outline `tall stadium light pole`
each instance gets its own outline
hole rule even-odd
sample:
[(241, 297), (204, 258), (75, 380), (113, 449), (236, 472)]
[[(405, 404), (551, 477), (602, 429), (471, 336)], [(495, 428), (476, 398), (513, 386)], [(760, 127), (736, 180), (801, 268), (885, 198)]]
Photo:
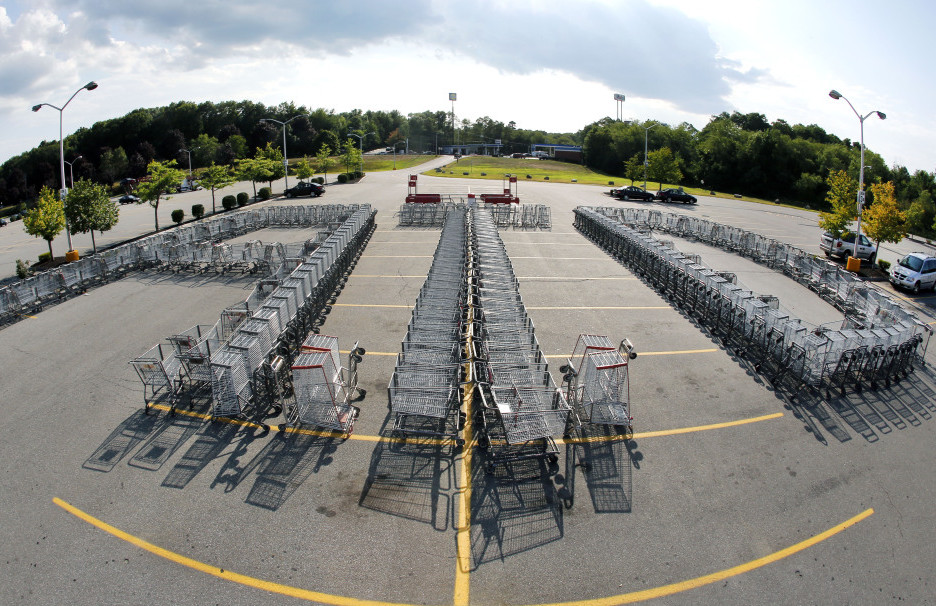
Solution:
[[(65, 168), (63, 134), (63, 114), (64, 110), (77, 94), (83, 90), (91, 91), (99, 87), (96, 82), (92, 81), (75, 91), (63, 106), (59, 107), (49, 103), (42, 103), (32, 106), (32, 112), (38, 112), (44, 105), (60, 111), (60, 154), (61, 184), (60, 197), (64, 205), (68, 192), (65, 177)], [(66, 219), (66, 229), (67, 241), (69, 252), (72, 250), (71, 233)]]
[(455, 124), (455, 120), (454, 103), (457, 99), (457, 93), (449, 93), (449, 100), (451, 101), (452, 129), (452, 148), (453, 154), (455, 153), (456, 137)]
[(644, 183), (643, 188), (645, 192), (647, 189), (647, 178), (648, 156), (648, 136), (649, 130), (658, 125), (660, 123), (655, 123), (648, 127), (644, 127), (645, 131), (645, 143), (644, 168)]
[(70, 184), (71, 188), (74, 188), (73, 169), (73, 163), (82, 158), (82, 155), (78, 155), (70, 162), (65, 160), (65, 163), (69, 165), (70, 173)]
[(840, 93), (834, 89), (829, 92), (829, 96), (835, 100), (844, 99), (855, 114), (859, 118), (860, 128), (860, 159), (859, 186), (857, 194), (857, 226), (855, 242), (853, 248), (852, 255), (857, 257), (861, 234), (861, 221), (863, 206), (865, 198), (863, 179), (865, 166), (864, 161), (863, 125), (865, 120), (873, 114), (875, 114), (882, 120), (886, 119), (886, 114), (880, 111), (874, 110), (862, 116), (854, 107), (849, 100)]
[(372, 131), (364, 134), (363, 136), (349, 131), (347, 134), (350, 136), (354, 136), (359, 138), (359, 142), (361, 151), (361, 159), (360, 170), (363, 174), (363, 152), (364, 154), (363, 145), (363, 137), (370, 135), (375, 135), (376, 133)]
[(260, 122), (273, 122), (282, 125), (283, 129), (283, 154), (284, 176), (284, 192), (288, 187), (288, 158), (286, 146), (286, 125), (297, 118), (307, 115), (305, 114), (299, 114), (285, 121), (286, 122), (268, 118), (260, 119)]

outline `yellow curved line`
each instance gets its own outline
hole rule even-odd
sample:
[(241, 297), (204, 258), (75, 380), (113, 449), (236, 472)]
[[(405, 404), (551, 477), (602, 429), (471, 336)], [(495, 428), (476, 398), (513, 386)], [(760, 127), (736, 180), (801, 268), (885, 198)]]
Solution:
[(590, 437), (586, 438), (562, 438), (559, 443), (570, 444), (608, 442), (623, 440), (629, 437), (633, 439), (674, 435), (731, 427), (784, 417), (783, 413), (777, 413), (732, 421), (706, 425), (635, 433), (630, 436), (619, 435)]
[(644, 590), (597, 599), (544, 604), (539, 606), (614, 606), (663, 597), (697, 588), (733, 577), (778, 561), (810, 547), (841, 532), (865, 519), (875, 512), (872, 507), (857, 515), (821, 533), (794, 545), (768, 555), (737, 566), (684, 581)]
[[(114, 536), (152, 553), (176, 563), (213, 576), (247, 586), (302, 599), (340, 606), (410, 606), (404, 603), (391, 603), (372, 600), (365, 600), (317, 592), (255, 578), (206, 564), (157, 546), (114, 527), (88, 514), (55, 496), (53, 502), (76, 517)], [(697, 588), (748, 572), (788, 557), (823, 541), (862, 521), (874, 513), (873, 507), (823, 532), (782, 550), (737, 566), (687, 580), (654, 588), (597, 599), (543, 604), (537, 606), (613, 606), (662, 597)]]
[[(312, 591), (255, 578), (203, 563), (155, 545), (112, 526), (86, 513), (66, 502), (56, 497), (53, 502), (70, 513), (90, 524), (140, 548), (176, 563), (213, 576), (247, 586), (302, 599), (341, 606), (389, 606), (393, 603), (371, 600), (362, 600)], [(394, 606), (409, 606), (402, 604), (397, 604)]]

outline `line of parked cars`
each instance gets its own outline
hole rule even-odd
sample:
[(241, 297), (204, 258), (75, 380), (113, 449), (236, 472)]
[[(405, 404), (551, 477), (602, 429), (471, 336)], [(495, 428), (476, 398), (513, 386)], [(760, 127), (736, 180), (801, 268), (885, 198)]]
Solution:
[(670, 188), (661, 190), (655, 193), (648, 192), (638, 187), (632, 185), (615, 188), (610, 191), (610, 195), (622, 200), (633, 200), (652, 201), (657, 200), (667, 202), (681, 202), (685, 204), (693, 204), (697, 203), (697, 198), (687, 193), (680, 188)]

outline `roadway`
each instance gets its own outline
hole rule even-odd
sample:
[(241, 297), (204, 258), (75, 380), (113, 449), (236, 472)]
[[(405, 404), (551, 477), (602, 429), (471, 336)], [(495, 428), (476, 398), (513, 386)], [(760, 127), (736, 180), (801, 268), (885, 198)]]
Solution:
[[(630, 369), (636, 435), (627, 441), (594, 434), (592, 441), (562, 443), (558, 474), (541, 477), (537, 467), (520, 483), (485, 474), (483, 451), (438, 442), (418, 445), (387, 442), (387, 385), (405, 328), (438, 240), (438, 229), (398, 228), (394, 215), (406, 192), (406, 171), (370, 174), (358, 184), (330, 186), (326, 196), (310, 203), (372, 203), (379, 225), (322, 327), (347, 349), (357, 339), (368, 350), (359, 372), (367, 392), (353, 437), (345, 441), (308, 432), (282, 433), (249, 425), (205, 421), (203, 405), (174, 417), (141, 415), (142, 388), (128, 361), (168, 335), (198, 323), (214, 323), (221, 309), (247, 296), (252, 279), (145, 272), (102, 286), (0, 330), (3, 401), (0, 492), (3, 496), (0, 601), (6, 604), (299, 603), (363, 604), (360, 600), (414, 604), (614, 604), (657, 598), (664, 604), (843, 603), (934, 600), (929, 575), (936, 560), (933, 537), (935, 376), (930, 365), (890, 388), (823, 401), (809, 396), (791, 403), (661, 296), (571, 228), (576, 205), (624, 205), (607, 197), (604, 187), (551, 183), (519, 183), (523, 201), (552, 207), (552, 231), (504, 229), (501, 233), (552, 375), (584, 331), (632, 340), (640, 353)], [(702, 197), (696, 207), (652, 205), (738, 225), (818, 252), (818, 231), (813, 213)], [(676, 242), (714, 268), (735, 271), (741, 284), (779, 296), (784, 307), (813, 324), (838, 321), (834, 310), (787, 278), (705, 246)], [(419, 176), (420, 192), (478, 188), (478, 181)], [(252, 236), (262, 240), (301, 241), (308, 235), (291, 230), (264, 230)], [(123, 210), (143, 227), (153, 218), (149, 206)], [(934, 297), (901, 295), (927, 313)], [(188, 207), (206, 192), (179, 195)]]

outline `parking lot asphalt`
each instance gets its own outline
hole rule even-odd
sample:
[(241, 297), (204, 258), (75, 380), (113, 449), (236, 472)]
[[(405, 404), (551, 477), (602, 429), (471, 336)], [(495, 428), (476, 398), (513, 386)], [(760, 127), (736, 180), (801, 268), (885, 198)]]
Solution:
[[(0, 330), (2, 379), (0, 553), (0, 602), (7, 604), (236, 604), (313, 602), (335, 604), (613, 604), (655, 599), (668, 604), (927, 602), (936, 598), (929, 574), (936, 564), (933, 455), (936, 377), (929, 352), (926, 366), (893, 386), (824, 400), (816, 395), (790, 400), (651, 287), (572, 228), (572, 210), (579, 205), (622, 205), (594, 186), (521, 182), (522, 201), (550, 205), (553, 229), (500, 231), (553, 377), (582, 332), (631, 339), (639, 353), (630, 370), (635, 433), (628, 438), (592, 429), (585, 439), (560, 441), (559, 472), (549, 473), (537, 463), (519, 470), (515, 479), (486, 474), (482, 449), (443, 442), (390, 442), (387, 383), (439, 237), (439, 229), (400, 228), (395, 215), (406, 193), (406, 174), (401, 171), (369, 175), (358, 184), (330, 187), (325, 198), (287, 203), (371, 203), (377, 210), (377, 228), (320, 328), (347, 349), (357, 340), (368, 350), (358, 371), (365, 395), (353, 436), (346, 440), (312, 431), (284, 432), (255, 425), (208, 421), (203, 400), (175, 415), (142, 415), (143, 389), (128, 361), (167, 336), (196, 324), (213, 324), (223, 308), (247, 297), (257, 277), (139, 272), (53, 306)], [(677, 240), (675, 246), (715, 268), (735, 272), (741, 285), (779, 298), (782, 306), (810, 324), (838, 322), (837, 311), (787, 278), (717, 249)], [(693, 213), (818, 250), (818, 228), (811, 213), (703, 197), (695, 207), (651, 205), (662, 210)], [(419, 176), (420, 192), (478, 189), (476, 181)], [(264, 241), (303, 241), (308, 232), (267, 229), (249, 236)], [(932, 326), (933, 297), (898, 294)]]

